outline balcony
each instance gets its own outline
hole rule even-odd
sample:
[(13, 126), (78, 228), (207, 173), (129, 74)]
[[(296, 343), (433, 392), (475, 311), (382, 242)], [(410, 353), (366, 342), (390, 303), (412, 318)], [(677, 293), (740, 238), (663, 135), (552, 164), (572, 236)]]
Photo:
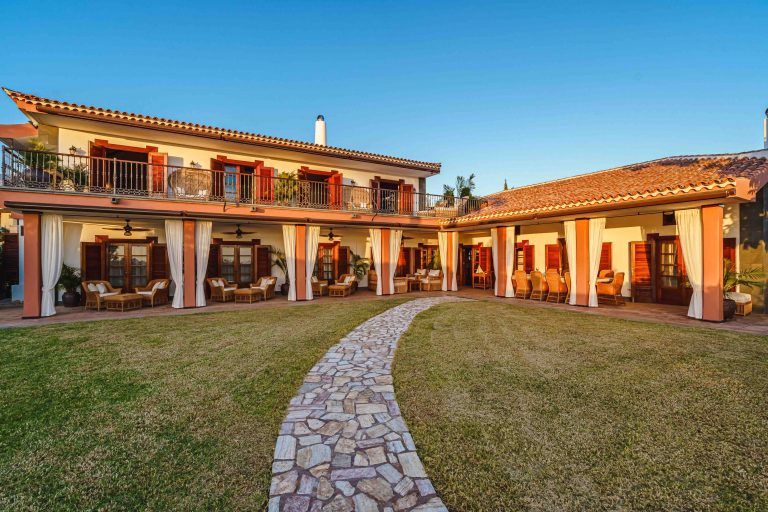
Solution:
[(0, 177), (0, 187), (7, 189), (43, 191), (150, 199), (325, 210), (335, 210), (349, 212), (447, 218), (457, 217), (480, 209), (482, 198), (460, 198), (392, 189), (304, 180), (296, 178), (281, 178), (256, 174), (197, 168), (58, 153), (20, 150), (4, 147), (2, 151), (2, 173)]

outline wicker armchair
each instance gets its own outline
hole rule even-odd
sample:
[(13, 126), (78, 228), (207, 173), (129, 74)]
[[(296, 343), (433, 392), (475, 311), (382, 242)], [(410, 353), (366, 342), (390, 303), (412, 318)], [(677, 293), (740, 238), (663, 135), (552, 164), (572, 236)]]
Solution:
[[(86, 299), (85, 302), (85, 309), (93, 309), (100, 310), (102, 306), (106, 307), (104, 300), (105, 297), (122, 293), (122, 288), (113, 288), (108, 281), (100, 280), (91, 280), (89, 281), (83, 281), (81, 285), (84, 291)], [(101, 291), (99, 285), (103, 285), (101, 288), (105, 291)]]
[(624, 304), (625, 302), (621, 292), (625, 276), (624, 272), (617, 272), (612, 281), (608, 283), (596, 283), (596, 289), (599, 302), (608, 302), (617, 305)]
[(272, 276), (265, 276), (260, 278), (259, 278), (257, 282), (251, 285), (251, 289), (257, 290), (263, 294), (263, 301), (275, 297), (275, 290), (277, 278)]
[(441, 270), (433, 270), (428, 273), (427, 276), (421, 279), (420, 290), (423, 291), (438, 291), (442, 290), (443, 274)]
[(161, 305), (169, 303), (169, 293), (170, 279), (156, 279), (147, 283), (146, 287), (136, 287), (136, 293), (142, 295), (142, 300), (143, 304), (153, 307), (156, 305)]
[(515, 298), (521, 298), (526, 299), (530, 297), (532, 290), (531, 282), (525, 272), (526, 271), (518, 270), (513, 273), (513, 278), (515, 293)]
[(614, 274), (613, 270), (605, 269), (604, 270), (600, 270), (598, 274), (598, 279), (601, 279), (614, 278)]
[(238, 287), (237, 283), (229, 283), (226, 279), (219, 277), (206, 279), (211, 291), (211, 301), (222, 302), (234, 301), (234, 292)]
[(531, 293), (529, 298), (532, 300), (536, 300), (541, 301), (545, 300), (548, 294), (549, 289), (546, 281), (543, 275), (540, 271), (535, 271), (531, 273), (531, 282), (532, 286)]
[(557, 303), (565, 301), (568, 294), (568, 285), (561, 278), (557, 271), (547, 271), (545, 275), (546, 282), (549, 289), (549, 292), (547, 296), (547, 302), (553, 302)]
[(313, 296), (318, 296), (322, 297), (323, 296), (328, 295), (328, 287), (329, 283), (328, 280), (319, 280), (315, 275), (311, 279), (312, 290)]
[(348, 284), (350, 287), (350, 293), (356, 292), (358, 288), (358, 282), (357, 278), (355, 274), (342, 274), (336, 281), (336, 285)]

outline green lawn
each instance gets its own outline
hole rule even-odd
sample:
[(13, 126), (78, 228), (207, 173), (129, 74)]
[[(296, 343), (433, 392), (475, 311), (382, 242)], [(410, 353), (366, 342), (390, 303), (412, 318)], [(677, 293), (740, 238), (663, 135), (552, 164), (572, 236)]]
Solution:
[(323, 301), (318, 304), (223, 313), (68, 324), (0, 331), (0, 510), (110, 510), (163, 509), (200, 510), (264, 509), (267, 501), (274, 442), (286, 408), (308, 370), (328, 348), (359, 323), (402, 301)]
[(451, 510), (768, 510), (768, 338), (592, 316), (579, 313), (492, 302), (443, 304), (421, 314), (401, 341), (393, 368), (399, 403), (435, 488)]

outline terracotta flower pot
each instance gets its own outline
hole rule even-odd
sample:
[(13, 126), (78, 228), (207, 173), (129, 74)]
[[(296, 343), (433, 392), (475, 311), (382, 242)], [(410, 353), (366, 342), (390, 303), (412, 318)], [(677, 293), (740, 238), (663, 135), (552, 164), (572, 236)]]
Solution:
[(80, 305), (80, 294), (76, 292), (64, 292), (62, 295), (62, 302), (65, 307), (76, 307)]
[(286, 283), (285, 283), (281, 285), (281, 293), (283, 296), (287, 296), (289, 294), (290, 284)]

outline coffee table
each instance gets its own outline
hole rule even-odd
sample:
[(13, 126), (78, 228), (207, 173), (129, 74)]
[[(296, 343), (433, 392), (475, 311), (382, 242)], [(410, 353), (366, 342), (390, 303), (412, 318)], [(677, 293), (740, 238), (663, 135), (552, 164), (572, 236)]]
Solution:
[(120, 294), (105, 297), (104, 300), (105, 306), (107, 310), (118, 311), (125, 311), (139, 309), (142, 307), (142, 295), (134, 293), (124, 293)]
[(264, 297), (264, 291), (260, 289), (249, 287), (244, 288), (239, 288), (234, 291), (234, 299), (236, 303), (251, 303), (256, 302), (260, 300)]

